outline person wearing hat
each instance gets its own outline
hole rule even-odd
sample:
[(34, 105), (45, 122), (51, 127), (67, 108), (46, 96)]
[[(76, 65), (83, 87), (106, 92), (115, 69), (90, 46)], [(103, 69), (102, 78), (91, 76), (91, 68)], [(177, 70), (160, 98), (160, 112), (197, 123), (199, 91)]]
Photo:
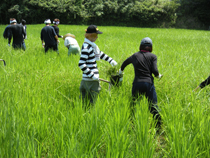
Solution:
[(123, 62), (119, 71), (119, 75), (122, 75), (124, 70), (127, 65), (132, 64), (134, 68), (135, 75), (133, 83), (132, 92), (132, 99), (133, 97), (132, 103), (131, 112), (133, 115), (134, 109), (134, 107), (135, 103), (140, 96), (145, 95), (148, 100), (149, 104), (149, 109), (153, 116), (157, 121), (156, 127), (160, 127), (161, 123), (161, 117), (159, 113), (159, 109), (157, 105), (157, 97), (156, 93), (152, 73), (156, 77), (160, 79), (162, 76), (159, 72), (157, 66), (157, 59), (156, 55), (151, 53), (152, 51), (152, 40), (148, 37), (147, 37), (141, 40), (139, 51), (135, 53), (129, 57)]
[(67, 34), (63, 36), (64, 44), (67, 48), (68, 50), (68, 55), (75, 54), (80, 54), (80, 48), (76, 39), (75, 40), (75, 35), (68, 33)]
[(199, 86), (198, 86), (193, 90), (195, 91), (200, 88), (202, 89), (203, 88), (210, 84), (210, 75), (205, 81), (201, 82)]
[(61, 35), (59, 35), (59, 30), (58, 25), (60, 24), (60, 20), (56, 18), (55, 20), (54, 18), (53, 24), (55, 25), (52, 26), (54, 29), (58, 37), (59, 38), (63, 38), (63, 36)]
[(22, 25), (18, 24), (17, 23), (16, 19), (14, 18), (13, 17), (10, 21), (10, 26), (7, 28), (9, 28), (8, 32), (9, 30), (8, 37), (8, 45), (10, 45), (12, 37), (13, 39), (13, 45), (12, 43), (13, 48), (17, 49), (20, 48), (24, 50), (24, 52), (26, 48), (24, 40), (26, 35), (26, 34)]
[(43, 22), (47, 25), (43, 28), (42, 27), (41, 33), (41, 37), (42, 45), (45, 49), (45, 53), (50, 49), (54, 49), (52, 50), (57, 51), (58, 55), (59, 54), (58, 50), (58, 46), (59, 40), (58, 42), (58, 37), (53, 27), (51, 25), (50, 27), (51, 21), (50, 19), (47, 19)]
[(81, 54), (78, 66), (82, 70), (83, 74), (82, 79), (80, 86), (80, 92), (82, 96), (83, 102), (88, 100), (88, 103), (94, 104), (98, 95), (100, 91), (99, 77), (99, 73), (97, 65), (97, 61), (101, 60), (100, 59), (104, 60), (108, 62), (113, 66), (117, 65), (117, 62), (107, 55), (103, 53), (95, 43), (98, 37), (98, 34), (102, 34), (102, 32), (98, 29), (96, 25), (90, 25), (87, 29), (85, 35), (85, 39), (83, 45), (82, 44)]

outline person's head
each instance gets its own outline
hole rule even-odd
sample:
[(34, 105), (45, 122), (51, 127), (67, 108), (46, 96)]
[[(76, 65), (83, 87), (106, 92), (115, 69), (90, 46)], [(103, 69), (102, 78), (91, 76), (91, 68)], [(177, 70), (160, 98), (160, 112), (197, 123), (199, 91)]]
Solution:
[(60, 20), (56, 18), (55, 20), (54, 18), (53, 24), (55, 25), (59, 25), (60, 24)]
[(148, 37), (144, 38), (143, 38), (140, 44), (140, 49), (139, 47), (140, 51), (142, 50), (145, 50), (151, 52), (152, 52), (152, 40)]
[(47, 25), (50, 25), (51, 24), (51, 20), (49, 19), (47, 19), (43, 22)]
[(23, 24), (21, 25), (24, 25), (26, 24), (26, 22), (23, 18), (21, 23)]
[(99, 30), (96, 25), (91, 25), (84, 31), (86, 31), (85, 38), (86, 38), (92, 42), (95, 42), (97, 40), (98, 36), (98, 34), (102, 34), (104, 32), (99, 31)]
[(17, 22), (15, 18), (10, 18), (10, 25), (15, 25)]

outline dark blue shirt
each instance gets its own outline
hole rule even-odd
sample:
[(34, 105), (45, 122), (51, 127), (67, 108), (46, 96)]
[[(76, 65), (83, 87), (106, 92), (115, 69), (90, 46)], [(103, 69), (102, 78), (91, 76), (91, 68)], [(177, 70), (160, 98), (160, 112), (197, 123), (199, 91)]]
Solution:
[(53, 45), (57, 44), (57, 42), (55, 38), (56, 34), (57, 35), (53, 27), (51, 26), (45, 26), (41, 31), (41, 41), (42, 39), (45, 43), (45, 45)]

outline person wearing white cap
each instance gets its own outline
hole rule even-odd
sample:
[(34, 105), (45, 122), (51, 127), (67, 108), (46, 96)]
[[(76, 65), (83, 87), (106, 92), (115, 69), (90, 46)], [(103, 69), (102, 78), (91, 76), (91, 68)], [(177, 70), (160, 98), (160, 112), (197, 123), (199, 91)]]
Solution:
[(153, 116), (157, 121), (156, 127), (160, 128), (161, 124), (161, 117), (159, 113), (159, 109), (157, 105), (157, 97), (156, 93), (152, 73), (156, 77), (160, 79), (162, 76), (159, 72), (157, 66), (157, 57), (156, 55), (151, 53), (152, 51), (152, 41), (149, 37), (145, 37), (147, 38), (142, 39), (139, 50), (140, 50), (129, 57), (123, 62), (119, 71), (119, 75), (122, 75), (124, 70), (127, 65), (132, 64), (134, 68), (135, 75), (133, 83), (132, 91), (132, 95), (133, 99), (131, 107), (131, 113), (133, 114), (134, 110), (134, 106), (137, 99), (143, 95), (145, 95), (148, 100), (149, 104), (149, 109)]
[(68, 50), (68, 55), (75, 54), (79, 54), (80, 56), (80, 48), (78, 43), (76, 39), (74, 38), (76, 38), (75, 35), (68, 33), (67, 34), (63, 36), (64, 44), (67, 48)]
[(18, 24), (17, 23), (16, 19), (12, 18), (10, 21), (10, 25), (11, 24), (8, 28), (9, 28), (8, 39), (8, 44), (10, 45), (12, 37), (13, 39), (13, 45), (12, 43), (13, 48), (18, 49), (20, 48), (24, 50), (24, 52), (26, 48), (24, 40), (26, 35), (25, 31), (22, 25)]
[(56, 18), (55, 20), (54, 18), (53, 24), (55, 25), (52, 26), (54, 29), (58, 37), (59, 38), (63, 38), (63, 36), (61, 35), (59, 35), (59, 29), (58, 25), (60, 24), (60, 20)]
[(50, 49), (54, 49), (52, 50), (57, 51), (58, 55), (59, 54), (58, 50), (58, 46), (59, 40), (58, 42), (58, 37), (53, 27), (51, 25), (50, 27), (51, 21), (50, 19), (47, 19), (43, 22), (47, 25), (43, 28), (42, 27), (41, 33), (41, 37), (42, 45), (45, 49), (45, 53)]
[(100, 51), (98, 46), (95, 43), (98, 37), (98, 34), (102, 34), (102, 32), (98, 29), (96, 25), (90, 25), (86, 30), (85, 39), (83, 45), (82, 44), (81, 54), (78, 66), (82, 70), (83, 74), (82, 80), (80, 86), (80, 92), (82, 96), (83, 101), (89, 101), (89, 103), (94, 104), (100, 91), (99, 77), (99, 73), (96, 60), (97, 61), (101, 60), (100, 59), (104, 60), (108, 62), (113, 66), (117, 65), (117, 62), (107, 55), (101, 51)]

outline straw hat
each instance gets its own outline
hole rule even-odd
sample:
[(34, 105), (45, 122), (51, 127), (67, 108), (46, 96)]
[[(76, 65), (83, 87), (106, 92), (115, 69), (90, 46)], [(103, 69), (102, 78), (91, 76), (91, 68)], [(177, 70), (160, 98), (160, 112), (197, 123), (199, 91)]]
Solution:
[(66, 37), (70, 37), (75, 38), (75, 35), (68, 33), (67, 34), (63, 36), (63, 40), (65, 40)]

